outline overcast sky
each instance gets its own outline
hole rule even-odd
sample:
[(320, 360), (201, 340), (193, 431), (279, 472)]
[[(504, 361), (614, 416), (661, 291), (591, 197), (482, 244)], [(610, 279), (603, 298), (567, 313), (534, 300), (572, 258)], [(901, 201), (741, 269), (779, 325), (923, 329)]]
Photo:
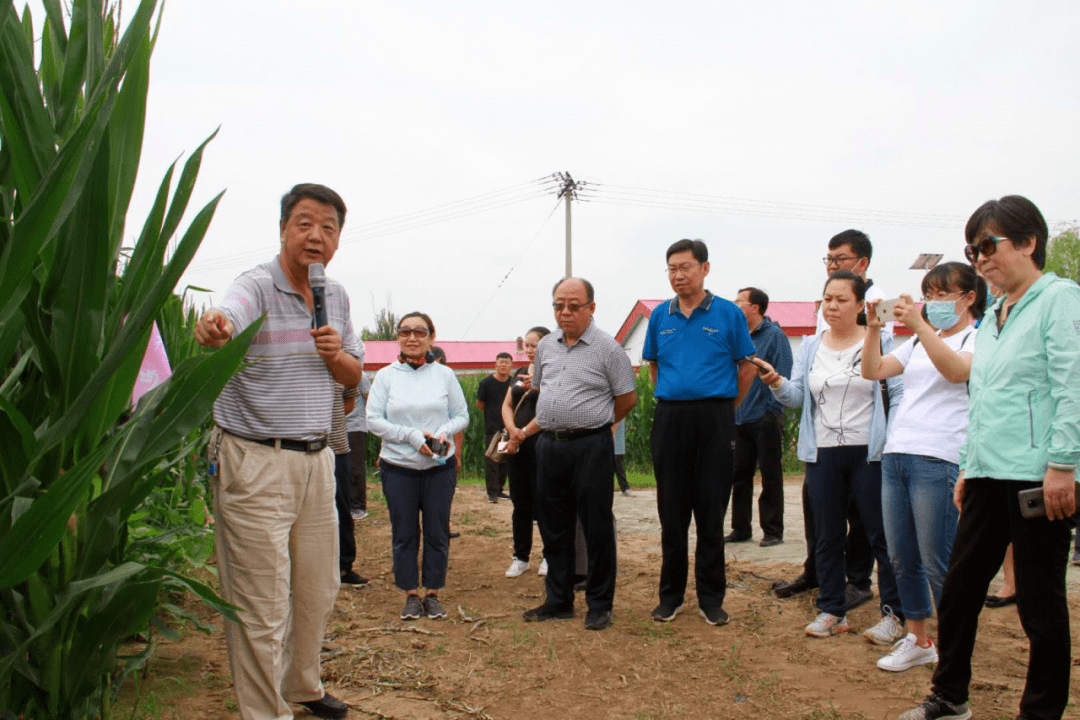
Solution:
[(152, 66), (146, 138), (127, 234), (134, 240), (167, 164), (221, 126), (205, 157), (195, 198), (200, 205), (227, 188), (208, 235), (183, 282), (221, 293), (237, 274), (277, 253), (279, 196), (296, 182), (322, 182), (338, 190), (350, 207), (339, 251), (327, 270), (350, 292), (355, 326), (372, 325), (373, 309), (391, 298), (394, 311), (427, 310), (444, 340), (513, 338), (534, 324), (552, 324), (549, 289), (564, 269), (564, 216), (549, 183), (530, 183), (562, 170), (587, 183), (582, 202), (573, 204), (573, 272), (595, 283), (598, 325), (614, 334), (638, 298), (670, 297), (663, 250), (679, 237), (704, 238), (713, 264), (706, 287), (729, 299), (746, 284), (760, 286), (777, 300), (809, 300), (820, 296), (827, 238), (850, 226), (866, 230), (876, 247), (870, 273), (888, 293), (917, 292), (920, 273), (906, 269), (921, 251), (962, 260), (963, 222), (982, 201), (1015, 192), (1031, 197), (1052, 223), (1080, 217), (1080, 61), (1080, 2), (743, 3), (719, 2), (413, 2), (409, 3), (182, 0), (168, 3)]

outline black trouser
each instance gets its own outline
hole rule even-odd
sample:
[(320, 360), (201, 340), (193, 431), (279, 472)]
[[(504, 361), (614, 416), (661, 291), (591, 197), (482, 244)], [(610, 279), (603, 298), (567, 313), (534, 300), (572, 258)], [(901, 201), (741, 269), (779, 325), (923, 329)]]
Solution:
[(939, 660), (933, 678), (933, 692), (953, 703), (966, 702), (971, 676), (971, 659), (975, 644), (979, 616), (990, 583), (1000, 567), (1010, 541), (1013, 545), (1017, 611), (1030, 645), (1026, 683), (1020, 702), (1021, 716), (1032, 720), (1060, 720), (1068, 701), (1071, 660), (1070, 631), (1065, 579), (1070, 547), (1071, 520), (1053, 522), (1045, 518), (1026, 520), (1020, 514), (1017, 492), (1034, 487), (1041, 487), (1041, 483), (975, 478), (966, 479), (962, 509), (938, 612)]
[(351, 500), (353, 510), (366, 510), (366, 455), (367, 433), (363, 431), (355, 431), (347, 433), (350, 446)]
[(572, 609), (574, 600), (575, 521), (579, 517), (584, 529), (588, 558), (586, 600), (589, 611), (611, 611), (616, 579), (616, 542), (612, 510), (613, 492), (611, 479), (614, 471), (614, 448), (612, 435), (607, 427), (598, 432), (568, 440), (558, 440), (545, 434), (540, 437), (536, 445), (537, 467), (537, 502), (540, 532), (544, 545), (544, 555), (548, 562), (548, 574), (546, 578), (547, 606), (562, 610)]
[(616, 479), (621, 492), (629, 489), (629, 485), (627, 480), (625, 468), (625, 454), (616, 454), (614, 457), (614, 466)]
[(350, 458), (348, 453), (335, 454), (335, 480), (336, 484), (335, 503), (338, 515), (339, 545), (339, 566), (342, 573), (352, 570), (356, 555), (356, 548), (354, 532), (354, 524), (351, 514), (351, 495)]
[(723, 525), (734, 465), (734, 402), (729, 399), (704, 399), (689, 401), (657, 401), (650, 440), (657, 487), (657, 503), (661, 526), (662, 562), (659, 591), (660, 603), (676, 606), (683, 604), (688, 574), (688, 529), (692, 515), (696, 523), (697, 543), (695, 555), (695, 576), (699, 607), (709, 609), (722, 606), (726, 592)]
[[(847, 509), (848, 530), (845, 545), (847, 583), (863, 590), (869, 590), (871, 586), (871, 577), (874, 559), (872, 550), (858, 510), (857, 503), (853, 497)], [(802, 502), (804, 518), (804, 530), (807, 547), (807, 557), (804, 563), (804, 573), (813, 586), (818, 586), (815, 549), (816, 543), (816, 528), (807, 484), (804, 479), (802, 490)]]
[(512, 522), (514, 557), (520, 560), (528, 562), (531, 554), (533, 539), (533, 521), (536, 515), (536, 494), (537, 482), (536, 451), (537, 435), (526, 439), (515, 453), (508, 456), (508, 475), (511, 500), (513, 505)]
[[(496, 463), (487, 458), (485, 454), (484, 461), (486, 490), (489, 497), (498, 495), (502, 491), (507, 480), (508, 471), (506, 462)], [(488, 433), (485, 436), (484, 450), (490, 445), (491, 440), (497, 433)]]
[(732, 485), (731, 510), (732, 514), (731, 527), (736, 535), (748, 537), (752, 534), (752, 517), (753, 483), (756, 468), (760, 465), (762, 480), (762, 489), (758, 505), (760, 526), (765, 536), (783, 538), (784, 524), (782, 449), (782, 415), (767, 413), (760, 420), (736, 426), (736, 436), (734, 470)]
[[(445, 464), (421, 470), (402, 467), (380, 460), (380, 474), (391, 523), (391, 533), (395, 586), (407, 592), (422, 586), (430, 591), (444, 588), (448, 564), (449, 538), (449, 521), (456, 484), (456, 471), (451, 459)], [(421, 537), (423, 543), (422, 578), (417, 563)]]

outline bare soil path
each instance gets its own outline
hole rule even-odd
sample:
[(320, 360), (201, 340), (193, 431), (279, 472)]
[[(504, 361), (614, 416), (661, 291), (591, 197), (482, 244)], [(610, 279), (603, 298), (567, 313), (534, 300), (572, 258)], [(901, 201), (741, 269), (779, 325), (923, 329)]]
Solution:
[[(765, 718), (806, 720), (894, 718), (928, 692), (931, 667), (919, 667), (897, 675), (877, 670), (874, 662), (886, 651), (869, 644), (857, 633), (825, 640), (807, 638), (801, 628), (814, 617), (813, 593), (781, 602), (770, 593), (771, 581), (796, 575), (804, 553), (798, 476), (787, 478), (786, 544), (768, 550), (746, 542), (728, 548), (728, 626), (711, 628), (695, 613), (692, 577), (685, 611), (671, 624), (657, 624), (648, 616), (655, 603), (660, 554), (654, 492), (635, 490), (635, 497), (615, 496), (619, 536), (619, 576), (612, 627), (600, 633), (583, 630), (583, 598), (579, 597), (578, 616), (569, 621), (525, 624), (520, 612), (543, 601), (543, 583), (534, 569), (517, 579), (502, 576), (511, 559), (510, 502), (488, 504), (482, 486), (460, 486), (451, 524), (462, 536), (452, 541), (448, 585), (440, 595), (451, 616), (445, 620), (405, 623), (398, 619), (404, 595), (393, 587), (388, 522), (384, 505), (370, 502), (371, 516), (358, 524), (358, 571), (373, 578), (367, 588), (342, 588), (331, 623), (323, 674), (330, 691), (353, 706), (350, 717), (435, 719), (490, 718), (495, 720)], [(158, 710), (144, 717), (237, 718), (222, 635), (187, 634), (181, 641), (164, 643), (153, 659), (139, 707), (151, 696)], [(974, 664), (972, 705), (978, 719), (1014, 718), (1026, 670), (1027, 644), (1014, 607), (983, 611)], [(1080, 664), (1080, 569), (1069, 568), (1074, 665)], [(875, 602), (850, 613), (853, 629), (861, 631), (879, 619)], [(1080, 690), (1074, 681), (1067, 717), (1080, 717)]]

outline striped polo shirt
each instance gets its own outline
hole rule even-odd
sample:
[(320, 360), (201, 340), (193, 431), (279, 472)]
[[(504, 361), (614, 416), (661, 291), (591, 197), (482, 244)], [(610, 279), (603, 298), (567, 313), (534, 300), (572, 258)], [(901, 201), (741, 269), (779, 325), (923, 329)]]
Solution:
[(538, 345), (534, 368), (533, 385), (540, 388), (537, 404), (536, 421), (543, 430), (580, 430), (597, 428), (614, 422), (614, 397), (635, 391), (636, 385), (631, 363), (623, 348), (608, 334), (599, 329), (593, 320), (573, 346), (567, 346), (561, 329), (544, 337)]
[[(231, 321), (237, 335), (262, 315), (267, 315), (245, 358), (246, 366), (232, 377), (214, 404), (214, 420), (227, 432), (250, 439), (281, 438), (311, 440), (327, 435), (330, 431), (336, 384), (327, 366), (317, 352), (311, 335), (312, 315), (303, 297), (290, 286), (277, 258), (249, 270), (236, 279), (217, 308)], [(328, 277), (326, 289), (327, 322), (341, 334), (343, 351), (363, 361), (363, 344), (352, 325), (349, 299), (343, 285)]]

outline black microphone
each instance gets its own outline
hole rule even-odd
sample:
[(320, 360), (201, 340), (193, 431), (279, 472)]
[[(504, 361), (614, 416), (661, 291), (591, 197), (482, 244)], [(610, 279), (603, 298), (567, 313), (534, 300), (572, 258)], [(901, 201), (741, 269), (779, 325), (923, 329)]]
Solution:
[(320, 328), (328, 324), (325, 300), (325, 296), (326, 278), (324, 265), (320, 263), (316, 263), (309, 266), (308, 270), (309, 280), (313, 297), (313, 317), (315, 329)]

